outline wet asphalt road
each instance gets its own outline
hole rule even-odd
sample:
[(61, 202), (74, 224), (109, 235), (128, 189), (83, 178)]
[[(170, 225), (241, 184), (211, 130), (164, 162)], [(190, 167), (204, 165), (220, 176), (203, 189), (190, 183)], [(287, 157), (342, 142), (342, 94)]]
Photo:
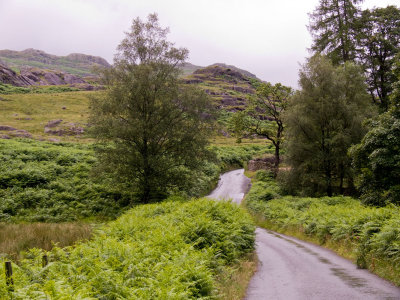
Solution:
[(220, 177), (217, 188), (213, 190), (213, 192), (207, 197), (218, 199), (232, 199), (232, 202), (240, 204), (245, 194), (248, 190), (252, 181), (244, 175), (244, 169), (239, 169), (222, 174)]
[[(351, 262), (322, 247), (264, 229), (256, 228), (256, 249), (259, 260), (258, 270), (250, 282), (247, 292), (246, 300), (289, 300), (293, 299), (306, 300), (331, 300), (335, 299), (344, 300), (361, 299), (365, 300), (374, 299), (400, 299), (400, 289), (366, 270), (360, 270)], [(231, 198), (234, 203), (240, 203), (250, 184), (250, 180), (244, 176), (244, 169), (228, 172), (222, 175), (218, 187), (207, 197), (219, 199), (223, 198), (227, 199)]]

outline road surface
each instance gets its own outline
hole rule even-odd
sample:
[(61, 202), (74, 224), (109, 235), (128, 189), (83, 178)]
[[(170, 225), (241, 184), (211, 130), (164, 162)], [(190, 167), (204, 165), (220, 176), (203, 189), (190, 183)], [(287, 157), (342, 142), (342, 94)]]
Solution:
[[(256, 250), (259, 260), (258, 270), (250, 282), (247, 292), (246, 300), (289, 300), (293, 299), (304, 300), (329, 300), (333, 299), (346, 300), (360, 299), (364, 300), (375, 299), (400, 299), (400, 289), (366, 270), (360, 270), (351, 262), (322, 247), (312, 244), (268, 230), (257, 228), (256, 233)], [(250, 182), (248, 178), (244, 176), (244, 169), (224, 173), (221, 177), (218, 186), (208, 197), (218, 199), (227, 199), (231, 198), (234, 203), (240, 203), (248, 189)]]

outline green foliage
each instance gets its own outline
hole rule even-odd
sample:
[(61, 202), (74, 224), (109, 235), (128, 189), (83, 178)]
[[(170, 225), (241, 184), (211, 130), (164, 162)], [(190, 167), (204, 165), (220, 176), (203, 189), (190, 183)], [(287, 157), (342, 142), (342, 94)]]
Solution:
[(255, 156), (260, 156), (271, 151), (270, 145), (265, 146), (263, 145), (243, 145), (241, 146), (211, 146), (210, 150), (216, 153), (217, 158), (222, 171), (228, 170), (234, 168), (243, 168), (246, 162), (253, 158)]
[(94, 299), (212, 299), (217, 298), (216, 277), (226, 266), (254, 249), (254, 227), (249, 216), (237, 206), (226, 202), (218, 202), (204, 199), (187, 202), (181, 202), (176, 199), (162, 203), (142, 206), (135, 208), (100, 230), (91, 241), (63, 249), (56, 248), (47, 253), (50, 263), (43, 269), (41, 265), (42, 251), (34, 249), (27, 253), (19, 265), (13, 265), (14, 271), (15, 292), (8, 292), (4, 278), (4, 261), (0, 265), (0, 298), (27, 299), (49, 298), (54, 299), (75, 299), (79, 298)]
[(107, 184), (106, 180), (101, 183), (88, 176), (95, 159), (92, 146), (67, 144), (63, 143), (55, 144), (26, 140), (0, 140), (0, 147), (0, 221), (14, 221), (18, 220), (56, 222), (75, 220), (94, 216), (112, 218), (118, 215), (124, 206), (129, 203), (130, 195), (122, 191), (119, 191)]
[[(59, 143), (55, 144), (28, 140), (0, 140), (0, 222), (32, 221), (53, 222), (62, 222), (94, 217), (99, 218), (115, 218), (135, 201), (135, 195), (114, 186), (108, 177), (90, 176), (91, 170), (96, 161), (94, 153), (94, 145)], [(256, 155), (260, 155), (268, 150), (268, 146), (255, 145), (251, 146), (210, 146), (210, 151), (214, 152), (217, 158), (213, 161), (204, 161), (201, 168), (193, 173), (184, 168), (182, 172), (188, 175), (181, 190), (169, 189), (167, 194), (180, 194), (187, 197), (199, 197), (208, 194), (215, 185), (221, 172), (236, 167), (243, 167), (244, 163)]]
[(68, 86), (44, 86), (38, 87), (40, 86), (21, 87), (13, 86), (14, 85), (0, 83), (0, 94), (27, 94), (29, 93), (40, 94), (60, 93), (78, 91), (80, 90), (77, 88), (72, 87)]
[(190, 177), (194, 171), (201, 169), (203, 160), (207, 158), (209, 153), (205, 150), (212, 131), (212, 107), (206, 93), (195, 88), (182, 86), (178, 77), (180, 72), (178, 67), (187, 57), (188, 50), (174, 48), (172, 43), (165, 40), (168, 30), (160, 27), (157, 15), (152, 13), (145, 24), (138, 18), (133, 21), (131, 30), (118, 47), (119, 52), (113, 67), (103, 71), (103, 78), (107, 88), (103, 95), (92, 99), (90, 123), (93, 135), (99, 142), (109, 146), (100, 148), (97, 153), (99, 158), (98, 171), (109, 174), (117, 185), (123, 183), (124, 187), (137, 194), (141, 202), (164, 199), (169, 189), (181, 190), (191, 182)]
[(302, 90), (297, 93), (289, 104), (285, 118), (287, 126), (286, 130), (287, 150), (288, 162), (291, 167), (289, 173), (291, 177), (287, 182), (294, 183), (299, 192), (308, 195), (321, 195), (326, 194), (330, 196), (334, 193), (343, 193), (345, 188), (352, 189), (352, 175), (351, 162), (347, 152), (351, 145), (359, 142), (365, 133), (362, 123), (364, 118), (373, 112), (360, 68), (351, 62), (335, 68), (324, 56), (313, 56), (300, 72), (300, 83)]
[(284, 123), (283, 122), (283, 113), (287, 106), (288, 100), (293, 94), (292, 88), (283, 85), (279, 83), (273, 85), (270, 83), (254, 83), (257, 87), (257, 96), (250, 99), (250, 105), (243, 111), (238, 112), (231, 117), (231, 127), (239, 142), (243, 135), (255, 135), (265, 138), (273, 144), (275, 148), (275, 164), (276, 174), (278, 169), (280, 160), (281, 145), (283, 140)]
[(358, 41), (360, 52), (360, 60), (366, 71), (367, 78), (367, 82), (369, 86), (369, 90), (374, 99), (379, 105), (382, 111), (387, 111), (389, 106), (389, 97), (393, 89), (393, 83), (397, 80), (392, 72), (394, 67), (395, 57), (400, 50), (400, 9), (395, 6), (388, 6), (385, 8), (375, 8), (371, 10), (364, 10), (358, 22), (359, 30)]
[(374, 257), (378, 257), (388, 261), (393, 265), (396, 272), (400, 272), (400, 233), (399, 229), (400, 219), (400, 207), (390, 206), (380, 208), (364, 206), (360, 201), (349, 197), (297, 198), (299, 197), (282, 197), (276, 196), (273, 200), (265, 199), (265, 195), (269, 195), (270, 190), (276, 191), (274, 183), (270, 182), (263, 187), (264, 182), (256, 182), (251, 189), (246, 199), (246, 204), (251, 213), (261, 216), (270, 223), (282, 229), (287, 228), (298, 228), (307, 235), (317, 238), (323, 244), (329, 239), (340, 242), (349, 242), (357, 247), (357, 264), (361, 267), (366, 267), (366, 262)]
[(255, 175), (255, 181), (246, 197), (247, 203), (251, 203), (259, 201), (265, 202), (280, 197), (280, 189), (275, 180), (273, 180), (274, 174), (265, 170), (259, 170)]
[(368, 204), (381, 206), (390, 203), (400, 204), (400, 175), (399, 171), (400, 165), (400, 113), (394, 109), (379, 116), (379, 118), (371, 123), (371, 129), (366, 135), (360, 143), (351, 149), (351, 154), (353, 158), (353, 163), (357, 171), (357, 185), (362, 194), (362, 200)]
[(400, 105), (400, 73), (396, 67), (395, 72), (398, 81), (393, 85), (394, 90), (391, 96), (391, 107), (389, 111), (370, 121), (370, 130), (362, 140), (360, 144), (353, 146), (350, 151), (353, 160), (353, 164), (357, 171), (357, 185), (362, 195), (361, 197), (364, 203), (381, 206), (389, 203), (400, 204), (400, 175), (399, 171), (400, 165)]

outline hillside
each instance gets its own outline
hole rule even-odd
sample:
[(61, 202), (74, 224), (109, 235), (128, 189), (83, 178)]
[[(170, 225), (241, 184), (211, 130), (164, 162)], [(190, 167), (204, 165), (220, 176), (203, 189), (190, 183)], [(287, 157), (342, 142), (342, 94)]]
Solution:
[(88, 76), (93, 75), (92, 67), (109, 67), (110, 65), (105, 59), (95, 56), (76, 53), (70, 54), (66, 56), (58, 56), (47, 53), (43, 51), (30, 48), (22, 51), (4, 50), (0, 50), (0, 61), (8, 67), (16, 71), (20, 71), (29, 67), (45, 69), (82, 76)]
[(229, 111), (236, 111), (244, 109), (248, 101), (248, 97), (255, 94), (255, 89), (251, 82), (258, 79), (250, 78), (244, 74), (248, 73), (252, 74), (248, 72), (244, 73), (239, 71), (240, 69), (221, 64), (216, 64), (204, 68), (198, 69), (192, 74), (184, 78), (184, 82), (187, 84), (195, 85), (201, 88), (209, 95), (210, 95), (217, 108)]

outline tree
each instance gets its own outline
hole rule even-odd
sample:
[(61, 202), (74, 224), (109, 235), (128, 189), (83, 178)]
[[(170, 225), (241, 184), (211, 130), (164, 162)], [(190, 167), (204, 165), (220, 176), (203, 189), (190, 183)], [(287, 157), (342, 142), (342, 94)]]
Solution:
[(393, 75), (393, 63), (395, 55), (400, 51), (400, 10), (394, 6), (389, 6), (385, 8), (376, 8), (372, 10), (364, 10), (359, 21), (359, 28), (358, 42), (360, 50), (360, 60), (366, 71), (367, 79), (367, 83), (374, 102), (378, 103), (383, 111), (387, 111), (389, 104), (389, 97), (392, 91), (392, 85), (396, 79)]
[(336, 65), (349, 61), (353, 61), (356, 57), (356, 29), (355, 27), (356, 21), (360, 13), (360, 9), (356, 5), (364, 1), (362, 0), (320, 0), (319, 6), (310, 15), (310, 24), (308, 28), (312, 35), (313, 39), (313, 44), (311, 49), (316, 53), (326, 54), (332, 61)]
[(274, 154), (275, 168), (275, 174), (276, 176), (279, 166), (280, 160), (280, 153), (283, 136), (284, 126), (282, 114), (286, 107), (288, 100), (293, 94), (292, 88), (285, 86), (280, 83), (273, 85), (270, 83), (259, 83), (257, 87), (257, 95), (255, 98), (251, 99), (249, 107), (244, 111), (238, 113), (233, 117), (234, 129), (241, 134), (254, 134), (258, 136), (263, 137), (270, 141), (274, 146), (275, 150)]
[(195, 170), (200, 167), (202, 159), (207, 154), (206, 147), (211, 127), (208, 112), (211, 108), (209, 100), (204, 92), (180, 85), (178, 65), (186, 59), (188, 52), (185, 48), (175, 48), (172, 43), (166, 40), (168, 29), (161, 28), (156, 14), (150, 14), (146, 23), (137, 18), (133, 21), (131, 29), (118, 47), (118, 53), (111, 68), (103, 71), (103, 79), (107, 90), (100, 96), (92, 99), (90, 123), (94, 137), (101, 143), (107, 146), (98, 147), (99, 163), (99, 170), (111, 174), (115, 181), (124, 183), (130, 190), (136, 193), (141, 201), (146, 202), (163, 196), (170, 188), (181, 188), (189, 170)]
[(400, 106), (400, 55), (397, 56), (398, 67), (395, 73), (397, 80), (393, 85), (393, 92), (391, 96), (391, 106), (388, 112), (383, 113), (376, 119), (371, 122), (371, 129), (362, 140), (361, 143), (353, 147), (350, 152), (353, 159), (353, 164), (357, 171), (357, 186), (361, 192), (361, 198), (365, 204), (382, 206), (388, 203), (400, 204)]
[(370, 110), (368, 96), (361, 69), (353, 63), (347, 62), (342, 66), (336, 67), (325, 57), (317, 55), (308, 60), (300, 72), (300, 82), (301, 90), (297, 92), (290, 102), (285, 114), (287, 159), (290, 166), (289, 181), (299, 184), (298, 190), (304, 194), (317, 195), (325, 194), (331, 197), (335, 192), (343, 193), (345, 187), (351, 188), (353, 175), (351, 168), (351, 162), (347, 154), (349, 147), (359, 142), (365, 133), (362, 122)]

